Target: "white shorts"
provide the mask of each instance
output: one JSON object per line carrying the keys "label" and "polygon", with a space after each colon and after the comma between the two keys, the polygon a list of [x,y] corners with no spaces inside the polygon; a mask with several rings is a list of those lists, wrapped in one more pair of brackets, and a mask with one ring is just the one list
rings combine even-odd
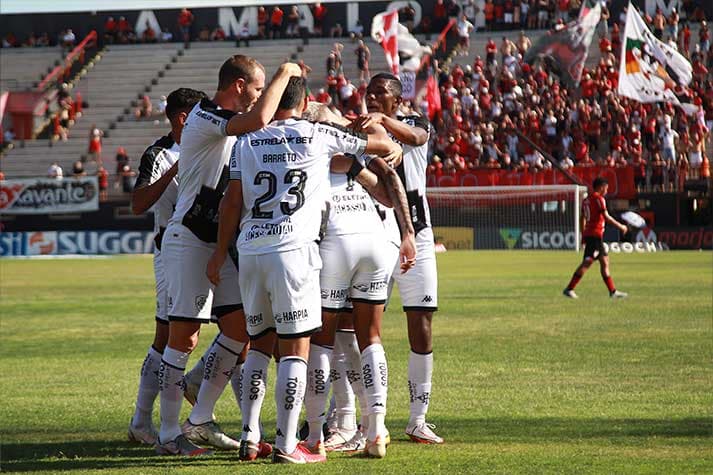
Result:
{"label": "white shorts", "polygon": [[244,307],[248,333],[252,339],[258,338],[270,331],[276,331],[279,338],[296,338],[310,335],[322,327],[319,279],[321,264],[317,243],[311,243],[305,247],[289,251],[257,255],[239,255],[240,277],[240,284],[244,297]]}
{"label": "white shorts", "polygon": [[398,286],[404,311],[429,311],[433,312],[437,310],[438,283],[433,230],[429,227],[422,230],[416,235],[416,244],[417,252],[415,266],[405,273],[401,273],[398,261],[395,266],[393,272],[393,279]]}
{"label": "white shorts", "polygon": [[161,258],[168,288],[168,321],[196,321],[209,324],[212,312],[219,318],[226,314],[242,308],[242,301],[238,278],[238,272],[234,262],[230,258],[226,259],[220,274],[220,282],[217,287],[210,283],[206,275],[206,266],[215,248],[214,244],[207,243],[199,239],[187,228],[181,224],[171,224],[165,232],[162,243]]}
{"label": "white shorts", "polygon": [[156,312],[155,317],[157,322],[168,324],[168,297],[167,282],[165,278],[165,273],[161,259],[161,250],[155,250],[154,254],[153,263],[155,279],[156,305]]}
{"label": "white shorts", "polygon": [[702,154],[699,150],[698,152],[689,152],[689,163],[690,167],[696,169],[701,167],[702,163]]}
{"label": "white shorts", "polygon": [[350,234],[352,235],[327,236],[319,245],[323,266],[320,275],[322,309],[334,312],[343,311],[351,308],[350,301],[357,301],[375,304],[385,304],[388,294],[388,284],[394,264],[398,257],[398,249],[381,234]]}

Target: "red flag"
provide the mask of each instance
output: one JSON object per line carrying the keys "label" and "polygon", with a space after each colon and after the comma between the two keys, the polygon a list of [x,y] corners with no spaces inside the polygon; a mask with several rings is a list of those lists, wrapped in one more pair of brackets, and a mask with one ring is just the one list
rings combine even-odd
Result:
{"label": "red flag", "polygon": [[428,104],[428,110],[429,120],[433,120],[437,113],[440,113],[442,109],[440,93],[437,82],[434,76],[430,75],[427,80],[426,87],[427,89],[426,93],[426,97]]}
{"label": "red flag", "polygon": [[398,75],[399,71],[398,40],[398,10],[377,14],[372,21],[372,37],[379,42],[384,50],[387,62],[391,68],[393,74]]}

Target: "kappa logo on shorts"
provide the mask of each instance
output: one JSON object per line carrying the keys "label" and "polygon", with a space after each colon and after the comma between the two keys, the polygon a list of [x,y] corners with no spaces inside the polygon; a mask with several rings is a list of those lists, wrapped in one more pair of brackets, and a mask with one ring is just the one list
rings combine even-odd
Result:
{"label": "kappa logo on shorts", "polygon": [[196,309],[198,312],[202,311],[202,310],[206,303],[207,299],[207,295],[197,295],[195,299],[195,303]]}
{"label": "kappa logo on shorts", "polygon": [[429,295],[427,295],[422,299],[422,303],[431,303],[433,300],[433,298]]}

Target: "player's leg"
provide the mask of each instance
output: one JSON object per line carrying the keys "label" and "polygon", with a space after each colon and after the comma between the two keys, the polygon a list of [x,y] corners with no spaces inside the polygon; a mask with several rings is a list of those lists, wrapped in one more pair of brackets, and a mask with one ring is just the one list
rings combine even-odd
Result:
{"label": "player's leg", "polygon": [[330,363],[334,346],[334,341],[336,329],[336,313],[322,308],[322,329],[311,336],[307,373],[307,385],[305,397],[305,414],[309,429],[309,434],[305,441],[309,449],[315,453],[324,453],[324,448],[323,444],[324,440],[323,427],[326,420],[325,408],[330,387],[330,377],[331,367]]}
{"label": "player's leg", "polygon": [[239,456],[241,460],[249,461],[268,456],[272,451],[272,446],[262,441],[262,432],[260,424],[260,415],[266,391],[269,364],[276,344],[275,325],[267,287],[265,285],[265,268],[260,261],[260,256],[246,256],[240,255],[239,260],[240,272],[239,276],[246,323],[246,330],[251,339],[250,346],[242,371],[242,386],[239,403],[242,416],[242,429]]}
{"label": "player's leg", "polygon": [[169,300],[168,310],[169,336],[160,367],[161,426],[157,450],[160,454],[193,455],[207,452],[190,442],[183,434],[179,422],[179,418],[185,383],[183,378],[189,355],[197,345],[201,323],[209,323],[214,294],[204,272],[205,264],[213,250],[181,225],[170,225],[164,235],[162,250],[162,261],[165,271]]}
{"label": "player's leg", "polygon": [[334,351],[332,355],[330,377],[334,401],[335,417],[334,426],[325,441],[325,449],[329,451],[340,450],[354,437],[357,428],[356,423],[355,395],[351,385],[349,375],[351,368],[349,358],[354,354],[357,363],[356,367],[360,367],[360,356],[353,328],[351,313],[344,312],[337,315],[337,329],[335,337]]}
{"label": "player's leg", "polygon": [[610,298],[624,298],[628,297],[628,294],[617,290],[612,278],[610,274],[609,258],[602,244],[601,245],[602,249],[598,259],[600,264],[600,273],[603,280],[609,292]]}
{"label": "player's leg", "polygon": [[385,352],[381,342],[381,324],[383,316],[383,304],[374,304],[367,301],[353,300],[355,331],[361,355],[362,381],[363,381],[368,421],[368,427],[366,431],[366,453],[370,456],[381,458],[386,455],[386,432],[385,422],[388,382],[388,370]]}
{"label": "player's leg", "polygon": [[153,342],[144,360],[141,371],[135,411],[128,430],[128,437],[130,441],[140,442],[151,445],[156,444],[157,432],[152,422],[153,405],[159,393],[159,369],[162,356],[167,343],[169,330],[168,326],[167,311],[168,302],[167,287],[163,266],[159,250],[154,255],[154,264],[156,299],[155,331]]}
{"label": "player's leg", "polygon": [[316,244],[311,244],[306,247],[290,251],[260,256],[265,258],[263,263],[269,274],[268,282],[279,347],[280,359],[275,390],[275,397],[277,408],[277,427],[273,463],[312,463],[325,461],[326,457],[321,454],[313,454],[303,445],[298,445],[297,432],[300,413],[307,383],[307,361],[309,357],[311,335],[321,329],[321,306],[319,273],[322,264]]}
{"label": "player's leg", "polygon": [[221,334],[217,334],[212,343],[206,349],[204,353],[191,369],[184,375],[185,386],[184,391],[184,398],[193,406],[196,404],[198,393],[203,380],[203,376],[205,371],[205,362],[213,345],[214,345],[216,340]]}
{"label": "player's leg", "polygon": [[324,453],[324,439],[323,426],[326,419],[325,410],[330,384],[331,360],[334,344],[338,311],[346,306],[353,269],[352,259],[347,251],[349,246],[341,236],[327,237],[320,244],[319,249],[322,266],[320,273],[320,285],[322,316],[322,327],[320,331],[312,335],[308,365],[308,383],[305,396],[305,407],[309,433],[306,439],[306,445],[314,453]]}
{"label": "player's leg", "polygon": [[248,341],[236,266],[231,260],[226,260],[221,270],[220,283],[214,290],[213,313],[217,316],[221,332],[211,346],[206,356],[203,380],[197,397],[197,401],[183,427],[184,432],[188,438],[195,442],[201,441],[220,449],[229,450],[239,450],[239,442],[227,436],[213,419],[215,405],[222,394],[238,363],[240,354]]}
{"label": "player's leg", "polygon": [[239,455],[241,460],[249,461],[265,457],[273,451],[268,443],[262,442],[262,432],[260,422],[261,411],[265,396],[268,377],[268,369],[276,339],[274,328],[270,328],[261,335],[251,340],[251,345],[242,372],[243,384],[241,395],[240,405],[242,416],[242,430]]}
{"label": "player's leg", "polygon": [[166,455],[200,455],[208,452],[192,443],[182,434],[179,422],[180,412],[183,395],[183,375],[190,354],[197,345],[200,322],[196,321],[171,321],[169,325],[169,339],[163,354],[159,370],[160,394],[161,405],[160,409],[161,419],[161,426],[157,446],[158,453]]}
{"label": "player's leg", "polygon": [[423,443],[442,443],[443,439],[433,432],[434,426],[426,422],[426,416],[430,404],[431,396],[433,363],[432,342],[432,322],[433,314],[437,309],[437,271],[432,231],[428,227],[417,234],[417,257],[416,266],[403,275],[397,265],[394,269],[394,278],[398,285],[407,319],[407,325],[410,347],[411,348],[408,365],[408,385],[410,400],[410,414],[406,432],[413,441]]}
{"label": "player's leg", "polygon": [[168,322],[156,319],[154,340],[144,360],[141,371],[135,411],[128,430],[128,437],[130,441],[154,445],[158,435],[152,421],[153,405],[159,393],[159,369],[162,356],[168,340]]}
{"label": "player's leg", "polygon": [[577,268],[571,278],[567,286],[563,291],[564,296],[575,299],[578,297],[574,290],[595,259],[599,257],[599,249],[593,238],[585,237],[585,247],[583,260]]}
{"label": "player's leg", "polygon": [[242,368],[247,358],[247,355],[250,348],[248,343],[243,349],[238,359],[238,363],[234,370],[230,380],[231,385],[237,405],[240,407],[240,402],[242,387]]}

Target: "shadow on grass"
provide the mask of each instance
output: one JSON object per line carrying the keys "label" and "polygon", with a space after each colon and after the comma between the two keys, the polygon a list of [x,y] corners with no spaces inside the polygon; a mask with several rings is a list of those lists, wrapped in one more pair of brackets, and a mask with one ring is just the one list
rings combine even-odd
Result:
{"label": "shadow on grass", "polygon": [[[649,438],[660,440],[709,438],[713,436],[713,427],[709,418],[688,418],[668,420],[656,419],[560,418],[433,418],[439,425],[438,432],[445,437],[448,443],[461,444],[497,443],[552,444],[580,440],[613,439],[637,445]],[[218,452],[212,457],[190,459],[156,456],[152,447],[132,445],[126,442],[114,440],[109,441],[93,440],[62,443],[4,443],[2,453],[3,471],[62,471],[142,467],[147,468],[162,468],[167,470],[176,465],[195,467],[229,465],[237,463],[237,453]],[[396,441],[406,440],[406,436],[395,429],[405,426],[406,420],[395,419],[388,422],[392,432],[392,438]]]}

